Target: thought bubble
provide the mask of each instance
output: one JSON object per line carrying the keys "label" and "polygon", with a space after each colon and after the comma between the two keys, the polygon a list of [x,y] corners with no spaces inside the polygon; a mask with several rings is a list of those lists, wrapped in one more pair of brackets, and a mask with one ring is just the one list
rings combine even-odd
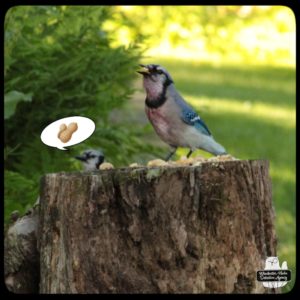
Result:
{"label": "thought bubble", "polygon": [[[68,150],[64,148],[80,143],[91,136],[95,129],[95,123],[90,119],[85,117],[77,116],[73,116],[71,117],[67,117],[56,121],[50,124],[42,131],[41,135],[41,139],[43,143],[49,146],[57,148],[61,150]],[[66,126],[73,122],[77,123],[77,130],[73,133],[71,138],[68,142],[64,143],[58,138],[59,129],[62,124],[66,124]]]}

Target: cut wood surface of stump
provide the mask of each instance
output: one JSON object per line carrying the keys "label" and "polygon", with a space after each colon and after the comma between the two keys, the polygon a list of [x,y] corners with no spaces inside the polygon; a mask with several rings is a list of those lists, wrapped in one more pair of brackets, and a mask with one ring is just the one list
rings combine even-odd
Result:
{"label": "cut wood surface of stump", "polygon": [[171,167],[166,166],[149,168],[145,167],[113,169],[91,172],[45,174],[41,181],[40,220],[40,262],[41,266],[40,293],[261,293],[270,292],[256,278],[256,271],[264,269],[265,259],[269,256],[276,256],[276,238],[274,228],[274,216],[268,160],[237,160],[220,162],[207,162],[195,167],[191,166]]}

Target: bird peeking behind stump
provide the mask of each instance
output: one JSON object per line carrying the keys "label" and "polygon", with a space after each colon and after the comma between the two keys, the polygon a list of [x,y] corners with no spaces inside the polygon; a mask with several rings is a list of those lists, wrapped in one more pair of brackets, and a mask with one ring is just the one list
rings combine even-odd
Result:
{"label": "bird peeking behind stump", "polygon": [[182,97],[176,89],[173,80],[168,72],[162,66],[153,64],[147,65],[140,65],[143,69],[137,72],[143,75],[143,85],[146,92],[145,109],[148,118],[160,138],[166,143],[171,146],[172,150],[166,158],[167,162],[174,154],[178,147],[185,147],[190,149],[187,158],[197,149],[201,149],[215,155],[223,155],[227,154],[223,146],[216,142],[213,137],[207,126],[204,122],[194,110]]}
{"label": "bird peeking behind stump", "polygon": [[104,155],[102,151],[98,150],[94,150],[90,149],[92,150],[85,150],[81,155],[75,156],[75,158],[81,161],[84,171],[92,171],[99,170],[99,166],[104,162]]}

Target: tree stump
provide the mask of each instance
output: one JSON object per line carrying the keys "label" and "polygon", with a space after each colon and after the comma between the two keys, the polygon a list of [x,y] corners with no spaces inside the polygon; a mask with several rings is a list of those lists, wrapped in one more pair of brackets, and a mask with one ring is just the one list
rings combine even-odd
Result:
{"label": "tree stump", "polygon": [[39,289],[39,254],[37,246],[37,235],[39,220],[38,206],[35,206],[28,211],[25,215],[20,218],[17,218],[13,224],[9,228],[5,237],[4,244],[4,271],[5,283],[8,290],[14,293],[19,293],[23,294],[32,293],[38,293]]}
{"label": "tree stump", "polygon": [[276,240],[274,228],[274,215],[268,161],[262,160],[207,162],[196,167],[188,166],[180,167],[126,168],[92,172],[60,173],[44,175],[41,182],[40,221],[40,293],[254,293],[269,292],[260,282],[256,281],[256,271],[264,269],[266,256],[276,256]]}

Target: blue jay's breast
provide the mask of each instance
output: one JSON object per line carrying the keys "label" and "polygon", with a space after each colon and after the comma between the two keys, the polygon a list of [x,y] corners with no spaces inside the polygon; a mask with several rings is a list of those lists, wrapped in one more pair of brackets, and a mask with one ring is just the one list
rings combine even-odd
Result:
{"label": "blue jay's breast", "polygon": [[145,110],[149,120],[154,128],[157,134],[163,141],[171,146],[176,147],[194,147],[192,144],[197,143],[198,137],[190,136],[187,131],[191,126],[184,124],[178,116],[179,114],[178,107],[174,106],[171,101],[166,101],[163,105],[158,108],[150,108],[146,106]]}
{"label": "blue jay's breast", "polygon": [[215,142],[212,136],[208,136],[203,134],[193,126],[191,126],[185,123],[178,117],[179,113],[176,106],[170,105],[171,102],[165,101],[167,102],[158,108],[150,108],[146,106],[145,110],[148,118],[155,130],[158,136],[166,143],[173,147],[188,147],[194,150],[198,148],[206,149],[208,151],[213,153],[216,152],[216,153],[225,151],[220,145]]}
{"label": "blue jay's breast", "polygon": [[159,135],[162,136],[168,135],[170,131],[170,125],[165,115],[160,109],[156,109],[148,108],[146,106],[146,113],[148,117],[149,120]]}
{"label": "blue jay's breast", "polygon": [[170,145],[172,145],[176,146],[178,142],[174,126],[171,121],[169,116],[163,108],[164,107],[156,108],[152,108],[146,107],[145,110],[148,118],[155,130],[158,135],[162,140]]}

